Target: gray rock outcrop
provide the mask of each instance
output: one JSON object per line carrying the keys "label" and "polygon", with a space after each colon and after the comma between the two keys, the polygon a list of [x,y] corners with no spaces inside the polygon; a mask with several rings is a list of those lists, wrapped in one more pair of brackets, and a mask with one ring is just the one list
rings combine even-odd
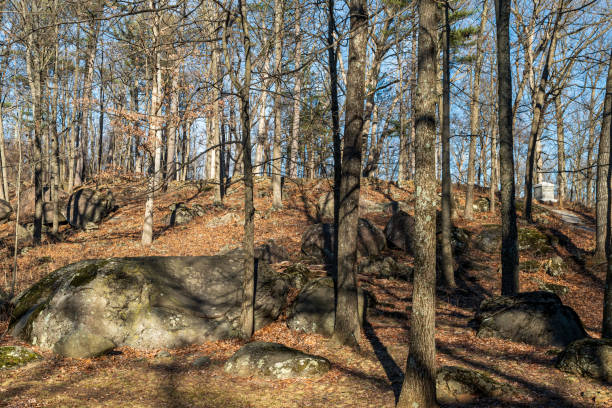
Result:
{"label": "gray rock outcrop", "polygon": [[100,190],[96,191],[86,188],[74,192],[70,197],[66,209],[66,217],[71,226],[78,228],[85,228],[88,222],[98,224],[115,209],[115,202],[113,194],[110,190]]}
{"label": "gray rock outcrop", "polygon": [[[15,298],[10,327],[12,335],[45,349],[52,350],[61,355],[83,357],[99,354],[115,346],[128,346],[141,349],[170,348],[237,336],[240,328],[239,318],[242,295],[243,254],[239,251],[220,256],[115,258],[81,261],[55,271]],[[258,265],[255,310],[255,328],[260,328],[276,319],[285,305],[289,287],[288,278],[271,270],[264,262]]]}
{"label": "gray rock outcrop", "polygon": [[543,291],[521,293],[514,296],[498,296],[484,300],[481,304],[475,319],[478,328],[477,336],[482,337],[493,337],[542,346],[552,346],[563,347],[574,341],[588,336],[576,312],[569,307],[564,305],[556,294]]}
{"label": "gray rock outcrop", "polygon": [[261,342],[251,342],[239,349],[226,363],[224,367],[225,371],[235,376],[254,376],[277,379],[300,378],[309,378],[318,377],[329,371],[331,364],[328,360],[322,357],[309,354],[277,343]]}

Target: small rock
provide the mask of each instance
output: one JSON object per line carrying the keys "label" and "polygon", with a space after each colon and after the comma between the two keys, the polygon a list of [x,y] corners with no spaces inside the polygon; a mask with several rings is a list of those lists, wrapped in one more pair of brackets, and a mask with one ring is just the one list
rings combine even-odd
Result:
{"label": "small rock", "polygon": [[490,201],[488,198],[484,197],[480,197],[473,201],[473,210],[476,212],[488,212],[490,208]]}
{"label": "small rock", "polygon": [[162,350],[157,353],[156,352],[155,358],[158,359],[163,359],[170,358],[172,357],[170,353],[169,352],[165,350]]}
{"label": "small rock", "polygon": [[311,278],[313,274],[308,267],[301,263],[296,263],[285,268],[284,273],[289,276],[291,286],[299,290],[301,290]]}
{"label": "small rock", "polygon": [[358,266],[358,270],[360,274],[373,275],[385,279],[397,279],[405,281],[412,281],[413,269],[410,267],[399,263],[390,257],[385,257],[381,259],[375,257],[364,259]]}
{"label": "small rock", "polygon": [[571,343],[559,356],[556,365],[561,371],[588,377],[612,383],[612,339],[603,339],[585,338]]}
{"label": "small rock", "polygon": [[202,356],[197,358],[190,364],[193,366],[199,368],[205,367],[210,365],[211,361],[211,358],[208,356]]}
{"label": "small rock", "polygon": [[539,289],[543,291],[553,293],[559,296],[565,295],[570,292],[568,287],[564,285],[546,282],[536,278],[532,279],[537,284]]}
{"label": "small rock", "polygon": [[206,227],[210,228],[214,228],[227,225],[232,223],[236,223],[240,222],[241,218],[236,214],[232,212],[229,212],[222,216],[214,219],[210,221],[206,224]]}
{"label": "small rock", "polygon": [[318,377],[326,373],[331,367],[329,360],[319,356],[311,355],[295,349],[290,348],[278,343],[260,342],[251,342],[239,349],[226,363],[224,368],[226,372],[239,376],[257,376],[277,379],[300,378],[309,378]]}
{"label": "small rock", "polygon": [[34,361],[42,359],[40,355],[26,348],[19,346],[2,346],[0,349],[0,370],[5,369],[11,369],[19,367],[27,364]]}
{"label": "small rock", "polygon": [[566,265],[563,259],[560,256],[556,255],[546,262],[545,266],[545,270],[547,274],[553,277],[559,277],[564,275],[566,271]]}
{"label": "small rock", "polygon": [[512,396],[516,391],[510,386],[506,384],[502,384],[479,372],[459,367],[449,366],[444,366],[439,369],[436,378],[436,396],[439,402],[445,404],[465,404],[474,402],[480,397],[486,397],[499,399],[505,396]]}

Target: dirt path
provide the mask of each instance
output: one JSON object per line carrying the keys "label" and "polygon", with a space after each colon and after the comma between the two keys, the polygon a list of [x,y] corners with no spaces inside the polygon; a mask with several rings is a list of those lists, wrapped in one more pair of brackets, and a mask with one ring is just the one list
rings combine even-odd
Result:
{"label": "dirt path", "polygon": [[550,211],[554,213],[559,216],[562,221],[568,224],[575,226],[577,228],[585,230],[591,232],[595,232],[595,228],[592,225],[592,223],[588,222],[581,216],[573,212],[568,210],[551,208]]}

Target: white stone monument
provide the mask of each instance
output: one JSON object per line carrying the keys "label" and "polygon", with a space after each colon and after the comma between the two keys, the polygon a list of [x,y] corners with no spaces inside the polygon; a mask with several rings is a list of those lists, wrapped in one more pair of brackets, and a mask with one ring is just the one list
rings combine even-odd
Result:
{"label": "white stone monument", "polygon": [[553,183],[543,182],[534,186],[534,195],[535,199],[541,202],[556,202],[555,195],[555,187]]}

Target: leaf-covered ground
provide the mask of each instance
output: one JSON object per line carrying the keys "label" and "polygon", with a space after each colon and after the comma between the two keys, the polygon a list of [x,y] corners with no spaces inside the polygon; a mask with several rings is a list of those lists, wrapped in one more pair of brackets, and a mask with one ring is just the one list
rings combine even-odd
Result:
{"label": "leaf-covered ground", "polygon": [[[238,340],[214,342],[168,351],[170,356],[158,357],[159,349],[146,352],[123,348],[100,358],[80,360],[58,358],[38,349],[45,359],[17,370],[0,371],[0,407],[106,406],[119,407],[393,407],[399,392],[407,354],[412,285],[406,282],[360,275],[360,284],[374,296],[375,303],[369,310],[359,353],[336,346],[323,337],[295,332],[288,329],[282,320],[256,332],[254,339],[278,342],[328,358],[334,366],[329,373],[315,380],[268,380],[232,377],[223,371],[222,365],[242,343]],[[147,255],[210,255],[241,244],[242,234],[241,220],[221,227],[207,227],[207,223],[231,211],[242,216],[242,192],[239,186],[230,187],[223,207],[213,206],[213,191],[204,184],[174,184],[156,197],[155,240],[151,247],[144,248],[139,244],[144,206],[144,185],[140,180],[109,177],[98,185],[111,187],[116,194],[120,208],[95,231],[76,232],[63,226],[60,240],[47,240],[42,246],[26,249],[19,246],[17,287],[22,290],[57,268],[82,259]],[[554,407],[604,407],[612,405],[612,391],[604,384],[560,372],[553,366],[559,350],[492,339],[477,338],[469,323],[480,301],[500,291],[499,256],[472,249],[458,261],[457,277],[459,288],[455,293],[438,290],[437,319],[438,365],[458,365],[478,370],[517,389],[516,395],[497,400],[485,399],[469,406]],[[521,261],[535,260],[539,266],[556,253],[570,265],[570,272],[562,278],[551,278],[541,268],[521,275],[521,290],[535,290],[543,282],[562,284],[571,289],[561,299],[576,310],[590,335],[599,338],[605,274],[603,265],[593,264],[589,258],[594,246],[591,214],[581,214],[585,224],[579,226],[566,224],[545,208],[537,206],[535,228],[547,235],[551,243],[549,250],[521,254]],[[260,178],[256,184],[256,242],[274,239],[298,260],[301,236],[306,226],[317,221],[315,206],[318,197],[330,188],[328,180],[285,182],[285,209],[272,213],[269,180]],[[169,212],[168,205],[179,201],[203,205],[208,212],[187,225],[170,228],[164,226],[163,219]],[[373,202],[412,201],[412,189],[366,180],[363,194]],[[11,280],[14,222],[0,226],[0,288],[7,289]],[[454,223],[477,234],[484,224],[499,223],[499,216],[478,212],[474,221],[467,223],[459,217]],[[390,213],[377,212],[364,215],[383,229]],[[399,260],[411,265],[412,259],[396,251],[387,251]],[[0,345],[25,344],[7,335],[0,340]],[[210,364],[200,366],[193,363],[201,356],[210,356]],[[6,314],[0,316],[0,333],[4,332],[8,323]],[[462,191],[456,191],[460,208],[462,204]],[[313,270],[323,271],[323,265],[311,265]]]}

